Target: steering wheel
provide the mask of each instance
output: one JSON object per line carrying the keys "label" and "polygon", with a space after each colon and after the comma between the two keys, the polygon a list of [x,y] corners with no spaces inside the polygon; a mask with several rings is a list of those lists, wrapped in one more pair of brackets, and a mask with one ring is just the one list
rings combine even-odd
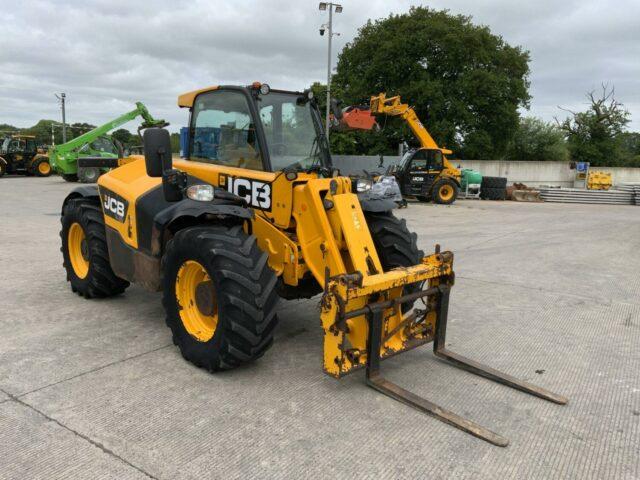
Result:
{"label": "steering wheel", "polygon": [[287,145],[283,142],[274,142],[269,145],[270,150],[274,155],[285,156],[287,153],[287,149],[288,151]]}

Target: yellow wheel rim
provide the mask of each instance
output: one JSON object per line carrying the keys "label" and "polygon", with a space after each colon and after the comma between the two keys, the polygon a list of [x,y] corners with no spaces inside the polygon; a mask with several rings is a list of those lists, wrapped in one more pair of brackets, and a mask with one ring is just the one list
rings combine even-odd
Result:
{"label": "yellow wheel rim", "polygon": [[50,173],[51,169],[51,168],[48,162],[41,162],[38,166],[38,170],[40,174],[46,175]]}
{"label": "yellow wheel rim", "polygon": [[181,321],[189,334],[197,340],[203,342],[209,341],[214,335],[218,321],[218,304],[212,280],[202,265],[196,261],[188,260],[182,264],[178,272],[175,285],[175,293],[179,308]]}
{"label": "yellow wheel rim", "polygon": [[83,228],[77,223],[73,223],[70,228],[68,234],[68,252],[72,267],[77,277],[83,279],[86,277],[89,271],[89,257],[88,246]]}
{"label": "yellow wheel rim", "polygon": [[444,201],[450,201],[454,194],[454,189],[449,185],[442,185],[439,190],[439,194],[440,198]]}

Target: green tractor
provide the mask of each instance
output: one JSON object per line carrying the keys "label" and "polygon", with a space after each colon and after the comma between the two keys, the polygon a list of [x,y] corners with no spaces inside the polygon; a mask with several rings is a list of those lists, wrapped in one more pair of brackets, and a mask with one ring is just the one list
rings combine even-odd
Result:
{"label": "green tractor", "polygon": [[145,105],[140,102],[136,102],[136,108],[125,114],[63,144],[52,147],[49,151],[50,166],[68,182],[95,183],[101,174],[119,165],[119,159],[124,156],[122,145],[106,136],[108,132],[140,116],[144,119],[139,129],[169,125],[163,120],[157,120],[150,115]]}

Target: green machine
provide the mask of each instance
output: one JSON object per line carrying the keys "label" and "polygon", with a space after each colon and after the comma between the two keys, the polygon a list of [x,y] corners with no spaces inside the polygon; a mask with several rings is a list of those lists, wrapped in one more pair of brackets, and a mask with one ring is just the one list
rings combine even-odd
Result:
{"label": "green machine", "polygon": [[143,122],[137,130],[153,127],[163,127],[169,125],[163,120],[157,120],[152,117],[143,103],[136,101],[136,108],[129,112],[65,143],[51,148],[48,153],[50,166],[67,181],[73,182],[78,181],[85,183],[94,183],[100,175],[111,168],[118,166],[118,161],[123,155],[123,149],[119,143],[106,136],[108,132],[134,119],[139,116],[143,118]]}
{"label": "green machine", "polygon": [[482,180],[482,176],[479,172],[472,169],[461,169],[461,186],[460,193],[461,197],[466,198],[479,198],[480,194]]}

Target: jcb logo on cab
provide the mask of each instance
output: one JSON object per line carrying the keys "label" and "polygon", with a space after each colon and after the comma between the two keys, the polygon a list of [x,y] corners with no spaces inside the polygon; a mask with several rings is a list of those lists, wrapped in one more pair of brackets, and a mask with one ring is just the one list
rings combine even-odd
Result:
{"label": "jcb logo on cab", "polygon": [[258,209],[270,211],[272,202],[271,199],[271,184],[256,180],[226,176],[221,175],[220,182],[220,186],[224,188],[228,191],[246,200],[249,205]]}
{"label": "jcb logo on cab", "polygon": [[101,197],[103,210],[106,215],[117,220],[123,223],[127,212],[128,202],[118,195],[104,188],[101,188]]}

